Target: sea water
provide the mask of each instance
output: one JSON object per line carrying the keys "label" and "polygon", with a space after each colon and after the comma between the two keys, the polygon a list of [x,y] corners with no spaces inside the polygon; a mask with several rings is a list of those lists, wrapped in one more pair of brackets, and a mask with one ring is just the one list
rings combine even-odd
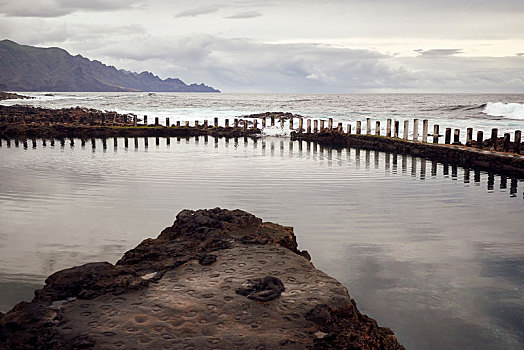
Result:
{"label": "sea water", "polygon": [[153,138],[138,138],[138,148],[131,141],[126,149],[122,138],[117,139],[117,147],[99,140],[82,148],[78,139],[73,146],[37,142],[36,148],[2,144],[0,151],[0,310],[4,312],[23,300],[30,300],[34,289],[42,286],[45,278],[54,271],[94,261],[117,261],[124,252],[149,237],[156,237],[164,227],[172,225],[176,213],[185,208],[194,209],[219,207],[244,209],[266,220],[295,227],[300,249],[309,250],[314,265],[341,281],[348,289],[361,311],[377,319],[380,324],[392,328],[406,348],[423,349],[518,349],[524,345],[524,254],[523,219],[524,201],[523,182],[519,179],[432,162],[425,159],[357,149],[335,150],[312,143],[292,141],[285,138],[238,139],[188,138]]}
{"label": "sea water", "polygon": [[489,136],[491,128],[498,128],[500,134],[524,128],[524,94],[321,94],[256,94],[150,93],[22,93],[35,98],[31,100],[5,100],[0,103],[6,105],[20,104],[54,108],[74,107],[79,106],[123,113],[132,113],[142,117],[147,114],[150,124],[157,116],[161,124],[165,125],[165,118],[170,117],[170,124],[178,120],[194,122],[219,118],[219,122],[223,127],[225,118],[231,119],[239,116],[274,111],[289,112],[311,118],[333,118],[335,123],[354,124],[358,120],[369,118],[380,121],[384,134],[387,118],[399,120],[403,126],[403,120],[410,120],[410,136],[412,132],[412,120],[416,118],[421,120],[426,119],[432,124],[440,124],[440,131],[448,127],[461,129],[463,139],[467,128],[471,127],[476,132],[480,130]]}
{"label": "sea water", "polygon": [[[93,261],[117,261],[123,253],[148,237],[156,237],[163,228],[171,225],[179,210],[217,207],[244,209],[266,220],[295,227],[300,249],[309,250],[316,266],[341,281],[355,300],[360,310],[392,329],[406,347],[416,349],[521,349],[524,345],[524,216],[524,184],[521,180],[406,156],[354,149],[336,150],[283,137],[264,137],[258,140],[201,138],[148,139],[140,138],[136,149],[132,140],[126,149],[121,138],[104,146],[100,140],[83,148],[77,139],[74,146],[37,142],[36,147],[2,143],[0,150],[0,311],[5,312],[22,300],[31,300],[34,288],[40,288],[48,275],[58,270]],[[62,93],[26,101],[6,101],[2,103],[26,103],[56,108],[77,106],[169,117],[173,120],[200,120],[271,111],[285,111],[317,118],[330,116],[338,120],[362,120],[366,118],[426,118],[450,127],[497,127],[501,130],[522,129],[522,121],[513,115],[524,99],[521,95],[327,95],[126,94]],[[493,109],[510,110],[511,116],[491,116]],[[279,127],[267,131],[278,135]]]}

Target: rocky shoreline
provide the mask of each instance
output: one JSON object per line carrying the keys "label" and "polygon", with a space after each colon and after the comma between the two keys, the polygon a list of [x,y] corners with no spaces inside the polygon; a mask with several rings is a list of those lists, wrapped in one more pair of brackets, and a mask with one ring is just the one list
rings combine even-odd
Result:
{"label": "rocky shoreline", "polygon": [[293,228],[266,222],[244,211],[216,209],[208,210],[185,210],[179,213],[172,227],[165,228],[156,239],[147,239],[124,255],[115,265],[105,262],[91,263],[57,272],[47,278],[45,286],[36,292],[33,301],[20,303],[0,318],[0,349],[75,349],[154,348],[185,349],[220,348],[270,349],[277,348],[304,349],[342,348],[355,349],[403,349],[391,330],[378,326],[375,320],[360,313],[347,291],[340,283],[314,267],[307,252],[298,250]]}
{"label": "rocky shoreline", "polygon": [[19,99],[33,99],[33,97],[26,96],[17,94],[15,93],[11,93],[0,91],[0,100]]}

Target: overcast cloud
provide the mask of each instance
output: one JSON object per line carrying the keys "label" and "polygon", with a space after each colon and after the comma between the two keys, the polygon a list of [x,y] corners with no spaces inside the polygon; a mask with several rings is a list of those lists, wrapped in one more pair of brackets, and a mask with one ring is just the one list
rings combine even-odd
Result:
{"label": "overcast cloud", "polygon": [[172,4],[157,0],[130,0],[102,1],[61,0],[17,1],[5,0],[0,3],[0,35],[22,44],[61,47],[73,54],[77,54],[125,69],[137,71],[149,70],[163,78],[178,77],[187,82],[203,82],[227,92],[371,92],[375,91],[474,92],[524,92],[524,0],[404,1],[367,0],[341,1],[329,0],[321,2],[310,0],[281,2],[250,0],[222,1],[177,1]]}

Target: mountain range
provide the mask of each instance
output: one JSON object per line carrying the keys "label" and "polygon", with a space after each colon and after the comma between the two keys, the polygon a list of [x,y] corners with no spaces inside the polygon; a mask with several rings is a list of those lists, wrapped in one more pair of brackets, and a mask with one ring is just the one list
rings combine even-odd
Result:
{"label": "mountain range", "polygon": [[10,40],[1,40],[0,45],[0,90],[11,91],[38,91],[61,92],[73,91],[96,92],[113,92],[136,91],[161,92],[221,92],[203,84],[192,84],[188,85],[178,78],[172,78],[162,79],[149,72],[136,73],[106,65],[99,61],[91,60],[80,55],[72,56],[66,50],[54,47],[50,48],[42,48],[18,44]]}

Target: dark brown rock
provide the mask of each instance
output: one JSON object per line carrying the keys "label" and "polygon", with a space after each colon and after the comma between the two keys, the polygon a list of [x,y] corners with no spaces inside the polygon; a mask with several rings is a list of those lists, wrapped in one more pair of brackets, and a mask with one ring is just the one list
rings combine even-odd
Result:
{"label": "dark brown rock", "polygon": [[377,326],[376,321],[360,313],[344,288],[339,282],[318,270],[299,252],[292,228],[264,222],[253,215],[240,210],[183,210],[173,225],[163,230],[157,239],[147,239],[130,251],[115,265],[103,262],[87,264],[55,273],[48,278],[43,289],[36,291],[34,301],[20,303],[5,315],[0,315],[0,349],[48,349],[171,348],[271,348],[284,347],[292,349],[324,348],[379,349],[403,349],[390,329]]}

